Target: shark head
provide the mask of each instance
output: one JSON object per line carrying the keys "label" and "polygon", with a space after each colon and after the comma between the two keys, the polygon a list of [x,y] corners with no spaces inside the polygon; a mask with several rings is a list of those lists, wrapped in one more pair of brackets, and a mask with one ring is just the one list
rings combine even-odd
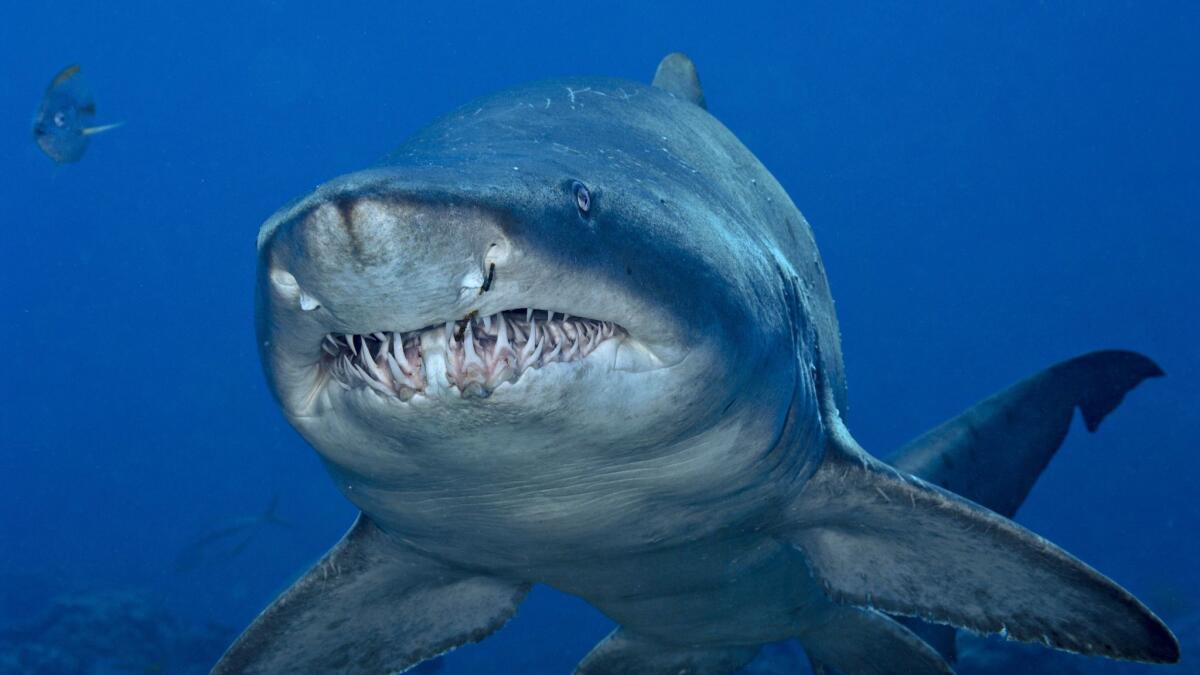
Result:
{"label": "shark head", "polygon": [[[771,359],[792,336],[785,318],[760,311],[778,303],[779,280],[740,263],[737,249],[756,242],[722,241],[719,229],[695,227],[695,218],[711,218],[713,210],[669,172],[628,171],[629,154],[642,152],[636,139],[589,137],[587,152],[569,146],[578,115],[544,114],[535,139],[488,131],[504,122],[509,107],[493,112],[484,102],[478,115],[451,115],[397,151],[388,165],[334,179],[269,219],[259,234],[258,333],[268,379],[288,418],[325,459],[345,493],[368,513],[400,511],[410,514],[452,492],[455,505],[472,503],[468,495],[505,490],[556,497],[490,500],[493,508],[520,510],[501,519],[507,528],[549,508],[565,518],[600,492],[625,489],[670,495],[669,480],[681,491],[740,489],[725,460],[737,452],[745,463],[767,451],[781,432],[795,380],[794,370]],[[657,469],[691,462],[692,471]],[[407,520],[397,530],[421,529]]]}

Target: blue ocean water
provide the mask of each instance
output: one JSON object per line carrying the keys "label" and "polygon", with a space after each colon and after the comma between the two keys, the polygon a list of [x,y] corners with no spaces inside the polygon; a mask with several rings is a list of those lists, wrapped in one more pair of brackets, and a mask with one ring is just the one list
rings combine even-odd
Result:
{"label": "blue ocean water", "polygon": [[[1200,402],[1200,225],[1195,204],[1200,192],[1200,6],[1193,3],[775,3],[476,4],[352,3],[348,6],[250,0],[239,3],[25,3],[6,6],[0,26],[0,158],[0,331],[9,356],[0,385],[0,627],[29,627],[57,601],[131,593],[162,616],[230,638],[340,536],[355,516],[312,452],[282,418],[263,381],[252,332],[256,227],[276,208],[331,177],[366,166],[436,116],[479,95],[528,80],[567,75],[606,75],[648,81],[664,53],[685,50],[699,68],[710,108],[773,172],[814,226],[838,304],[856,437],[881,455],[977,400],[1055,361],[1097,348],[1124,347],[1153,356],[1169,375],[1138,388],[1093,436],[1077,424],[1017,519],[1120,582],[1175,621],[1186,623],[1200,606],[1196,441]],[[442,672],[566,672],[611,626],[581,601],[540,588],[501,634],[449,657]],[[79,164],[55,166],[30,139],[30,120],[49,79],[76,61],[92,83],[101,123],[124,121],[125,127],[96,137]],[[206,534],[262,512],[275,496],[288,527],[267,527],[181,571],[178,556]],[[182,668],[187,658],[166,654],[132,668]],[[1196,672],[1197,646],[1185,642],[1185,663],[1170,672]]]}

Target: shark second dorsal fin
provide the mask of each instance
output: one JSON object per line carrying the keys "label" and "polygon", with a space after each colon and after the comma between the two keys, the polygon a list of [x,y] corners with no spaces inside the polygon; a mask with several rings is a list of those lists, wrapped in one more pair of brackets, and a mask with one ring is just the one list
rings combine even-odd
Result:
{"label": "shark second dorsal fin", "polygon": [[1092,432],[1132,389],[1146,379],[1163,376],[1163,371],[1150,359],[1134,352],[1110,350],[1090,353],[1062,362],[998,393],[912,441],[889,459],[897,469],[949,490],[1011,519],[1066,436],[1076,408],[1080,409],[1087,429]]}
{"label": "shark second dorsal fin", "polygon": [[702,108],[707,109],[706,102],[695,65],[689,57],[680,52],[674,52],[664,57],[658,66],[653,80],[652,85],[690,102]]}

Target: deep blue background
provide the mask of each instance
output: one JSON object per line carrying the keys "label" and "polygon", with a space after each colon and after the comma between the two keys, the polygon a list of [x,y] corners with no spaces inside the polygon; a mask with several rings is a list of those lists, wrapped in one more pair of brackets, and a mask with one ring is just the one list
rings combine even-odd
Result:
{"label": "deep blue background", "polygon": [[[409,133],[470,98],[525,80],[586,73],[648,80],[667,51],[686,50],[697,62],[712,111],[777,175],[816,230],[838,304],[851,389],[851,427],[865,447],[883,454],[964,406],[1056,360],[1099,347],[1134,348],[1157,358],[1170,377],[1145,384],[1091,437],[1078,425],[1018,519],[1147,598],[1197,594],[1200,512],[1195,501],[1200,370],[1197,319],[1200,171],[1200,10],[1195,3],[1073,2],[1035,3],[733,3],[706,9],[691,3],[541,3],[514,10],[489,5],[382,3],[313,4],[259,1],[234,3],[10,3],[0,18],[0,333],[5,356],[0,388],[0,579],[42,575],[50,589],[149,588],[183,615],[239,627],[339,536],[354,516],[311,452],[284,422],[266,391],[254,349],[251,299],[256,228],[274,209],[324,180],[373,162]],[[607,629],[603,620],[579,602],[542,591],[500,637],[458,656],[458,669],[569,668]],[[59,167],[40,154],[30,137],[31,116],[50,77],[78,61],[96,92],[99,123],[126,121],[126,127],[96,138],[81,164]],[[207,529],[261,510],[275,493],[294,528],[266,531],[244,554],[183,575],[170,569],[177,552]]]}

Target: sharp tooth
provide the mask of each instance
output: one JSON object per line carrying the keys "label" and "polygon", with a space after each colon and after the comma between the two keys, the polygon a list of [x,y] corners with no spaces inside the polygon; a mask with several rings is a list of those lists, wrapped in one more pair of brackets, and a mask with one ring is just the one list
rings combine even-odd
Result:
{"label": "sharp tooth", "polygon": [[536,323],[531,321],[529,325],[529,335],[521,354],[522,358],[526,357],[533,352],[538,341],[538,333]]}
{"label": "sharp tooth", "polygon": [[389,353],[386,358],[386,362],[391,375],[395,383],[408,382],[409,378],[407,373],[404,372],[396,358],[391,354]]}
{"label": "sharp tooth", "polygon": [[380,332],[375,332],[371,334],[375,339],[381,342],[385,342],[386,340],[384,333]]}
{"label": "sharp tooth", "polygon": [[468,367],[473,364],[478,366],[481,371],[486,371],[486,365],[480,355],[476,352],[473,331],[470,325],[468,324],[465,335],[465,342],[464,346],[465,352],[465,359]]}
{"label": "sharp tooth", "polygon": [[363,360],[372,376],[379,381],[385,384],[389,384],[388,380],[391,380],[387,373],[380,368],[374,357],[371,356],[369,349],[366,352],[366,358]]}
{"label": "sharp tooth", "polygon": [[322,349],[328,354],[332,356],[337,356],[339,350],[328,338],[322,342]]}
{"label": "sharp tooth", "polygon": [[570,347],[563,357],[563,361],[569,361],[575,358],[578,353],[579,349],[579,340],[572,340],[570,343]]}
{"label": "sharp tooth", "polygon": [[366,384],[380,393],[391,395],[394,393],[391,389],[367,374],[360,366],[355,365],[354,368]]}
{"label": "sharp tooth", "polygon": [[578,335],[576,326],[569,322],[563,321],[561,324],[561,331],[572,341],[576,340]]}
{"label": "sharp tooth", "polygon": [[510,345],[508,337],[508,321],[502,315],[499,320],[499,327],[497,341],[494,352],[498,359],[504,351],[509,349]]}
{"label": "sharp tooth", "polygon": [[527,308],[526,311],[526,323],[528,323],[532,322],[533,316],[533,309],[531,308]]}
{"label": "sharp tooth", "polygon": [[[531,367],[536,367],[539,359],[542,353],[546,342],[545,338],[538,340],[535,331],[531,336],[531,340],[527,343],[526,350],[523,350],[520,361],[522,370]],[[529,345],[534,346],[530,351]]]}
{"label": "sharp tooth", "polygon": [[554,312],[552,311],[548,311],[548,315],[547,324],[553,324],[554,320]]}
{"label": "sharp tooth", "polygon": [[501,362],[492,375],[487,379],[486,388],[494,390],[501,382],[512,381],[516,379],[514,367],[509,362]]}
{"label": "sharp tooth", "polygon": [[492,332],[492,318],[491,314],[486,316],[482,317],[482,322],[486,332],[489,334]]}
{"label": "sharp tooth", "polygon": [[564,315],[562,321],[565,323],[569,321],[571,317],[571,315],[564,313]]}
{"label": "sharp tooth", "polygon": [[347,340],[351,350],[355,356],[358,356],[358,351],[357,346],[355,343],[355,335],[347,335]]}
{"label": "sharp tooth", "polygon": [[402,352],[399,359],[394,357],[391,359],[396,362],[399,369],[406,377],[411,378],[414,376],[414,369],[404,353]]}
{"label": "sharp tooth", "polygon": [[562,342],[558,342],[555,346],[553,350],[542,359],[542,363],[549,363],[553,361],[560,353],[562,348]]}

